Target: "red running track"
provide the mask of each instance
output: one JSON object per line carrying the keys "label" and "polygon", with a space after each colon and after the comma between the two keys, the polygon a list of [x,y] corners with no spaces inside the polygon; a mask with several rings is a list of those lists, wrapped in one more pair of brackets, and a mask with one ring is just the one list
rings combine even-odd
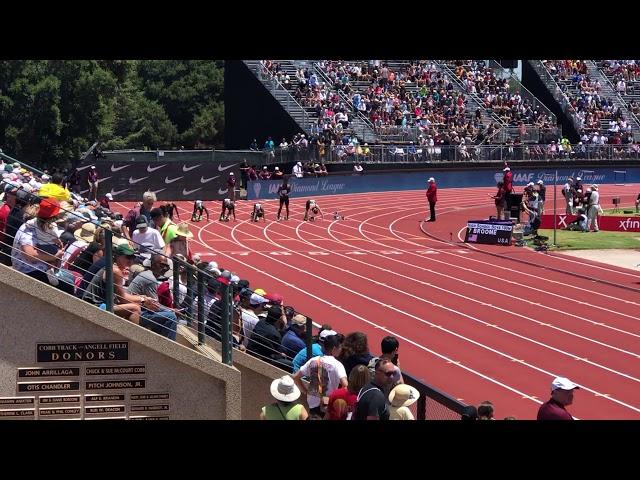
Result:
{"label": "red running track", "polygon": [[[319,197],[318,202],[326,215],[324,221],[302,222],[305,198],[292,199],[290,221],[274,222],[278,202],[263,201],[268,219],[266,223],[248,221],[253,202],[237,202],[237,222],[218,222],[219,203],[209,203],[213,221],[191,224],[194,235],[192,250],[251,281],[251,287],[280,292],[294,308],[311,316],[316,323],[328,323],[343,333],[359,330],[367,333],[371,350],[377,353],[382,336],[395,335],[400,341],[400,367],[468,404],[493,401],[497,419],[511,414],[520,419],[535,419],[539,404],[548,399],[551,379],[564,375],[582,386],[568,410],[579,419],[640,419],[640,313],[640,275],[636,271],[581,260],[559,254],[545,254],[517,247],[467,247],[457,236],[468,219],[486,218],[494,211],[488,196],[495,188],[440,189],[436,223],[420,223],[426,213],[424,190]],[[602,186],[603,207],[611,196],[618,195],[632,205],[637,186]],[[189,219],[192,205],[179,203],[181,217]],[[336,210],[347,218],[334,221],[332,213]],[[120,205],[124,214],[130,204]]]}

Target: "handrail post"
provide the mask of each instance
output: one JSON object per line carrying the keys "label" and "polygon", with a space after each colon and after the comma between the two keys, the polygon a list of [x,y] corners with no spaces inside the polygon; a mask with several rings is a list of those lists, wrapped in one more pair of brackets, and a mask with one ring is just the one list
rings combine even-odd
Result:
{"label": "handrail post", "polygon": [[201,345],[205,344],[205,320],[204,316],[205,286],[204,273],[202,269],[198,269],[197,274],[197,293],[198,297],[197,306],[198,339],[198,344]]}
{"label": "handrail post", "polygon": [[105,300],[106,310],[113,313],[114,299],[113,263],[112,237],[113,233],[110,229],[105,229]]}
{"label": "handrail post", "polygon": [[233,304],[232,299],[232,287],[228,284],[223,284],[222,301],[221,337],[222,349],[222,362],[228,365],[232,365],[231,331],[230,324],[233,318],[232,313]]}
{"label": "handrail post", "polygon": [[180,282],[180,278],[179,271],[181,266],[179,260],[174,257],[172,258],[173,272],[173,308],[180,308],[179,302],[180,296],[179,292],[180,292],[179,286]]}
{"label": "handrail post", "polygon": [[306,357],[307,361],[312,358],[312,352],[313,334],[312,330],[313,326],[313,322],[311,318],[307,316],[306,325],[306,333],[305,337],[306,349]]}
{"label": "handrail post", "polygon": [[193,312],[194,284],[194,276],[193,267],[187,263],[186,267],[187,275],[187,290],[185,299],[187,303],[186,307],[187,321],[187,326],[192,326]]}

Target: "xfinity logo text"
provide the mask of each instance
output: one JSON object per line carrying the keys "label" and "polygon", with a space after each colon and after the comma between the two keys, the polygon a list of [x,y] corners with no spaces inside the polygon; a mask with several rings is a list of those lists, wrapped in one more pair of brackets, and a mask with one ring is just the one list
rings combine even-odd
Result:
{"label": "xfinity logo text", "polygon": [[640,220],[634,220],[630,218],[625,219],[627,220],[621,220],[619,223],[619,228],[625,231],[629,229],[640,229]]}

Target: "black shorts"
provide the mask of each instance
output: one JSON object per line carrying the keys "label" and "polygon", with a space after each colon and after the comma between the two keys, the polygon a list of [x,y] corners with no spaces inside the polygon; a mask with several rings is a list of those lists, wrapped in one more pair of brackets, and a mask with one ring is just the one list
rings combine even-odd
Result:
{"label": "black shorts", "polygon": [[280,204],[280,205],[284,205],[289,206],[289,197],[287,196],[282,196],[279,198]]}

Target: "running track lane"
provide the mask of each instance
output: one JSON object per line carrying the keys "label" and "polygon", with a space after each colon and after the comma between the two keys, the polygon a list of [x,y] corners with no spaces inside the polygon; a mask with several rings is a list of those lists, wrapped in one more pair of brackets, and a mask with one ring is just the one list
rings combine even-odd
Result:
{"label": "running track lane", "polygon": [[[486,398],[490,398],[496,402],[500,409],[499,411],[505,414],[510,413],[514,413],[520,418],[530,418],[535,414],[536,406],[530,399],[526,401],[526,407],[513,409],[509,409],[509,402],[514,403],[514,398],[518,399],[531,393],[536,394],[544,400],[548,396],[547,387],[549,381],[548,374],[542,374],[542,380],[532,380],[530,385],[521,386],[520,390],[512,388],[508,385],[501,387],[496,387],[501,383],[495,380],[489,381],[484,378],[482,372],[474,373],[468,373],[470,369],[465,370],[467,364],[472,365],[473,358],[466,359],[460,366],[452,363],[445,363],[447,361],[461,361],[456,359],[456,353],[460,351],[464,352],[469,349],[469,341],[464,341],[461,345],[455,344],[455,348],[451,350],[450,357],[444,358],[438,357],[437,353],[424,355],[424,346],[411,344],[411,340],[418,343],[415,338],[431,347],[432,345],[428,343],[432,340],[430,334],[424,339],[424,334],[425,330],[437,330],[440,335],[440,331],[435,327],[425,327],[424,324],[415,326],[416,321],[413,318],[413,323],[401,328],[407,329],[407,343],[403,342],[401,355],[402,365],[407,371],[411,371],[417,373],[428,381],[452,393],[468,402],[475,403]],[[345,225],[350,225],[350,210],[345,210],[345,208],[352,209],[355,215],[358,207],[362,210],[362,204],[366,205],[371,203],[371,198],[376,198],[376,194],[364,196],[337,196],[332,198],[331,208],[327,207],[328,202],[324,198],[321,204],[324,208],[326,214],[333,210],[333,205],[340,205],[339,209],[341,213],[347,214],[347,221],[341,223]],[[353,313],[362,307],[355,305],[362,302],[361,297],[351,294],[346,300],[347,304],[354,304],[354,308],[348,310],[346,315],[342,312],[340,320],[340,330],[347,331],[359,329],[371,334],[371,327],[367,327],[360,319],[354,317]],[[320,318],[335,318],[335,307],[329,307],[326,302],[315,300],[308,306],[313,309],[302,308],[302,303],[298,302],[300,294],[295,294],[295,289],[289,293],[285,292],[288,298],[295,298],[292,302],[298,309],[308,312],[319,312],[313,316],[316,321],[329,321]],[[252,246],[248,247],[255,250],[262,249],[266,251],[284,251],[279,247],[275,249],[272,242],[276,239],[264,240],[256,240],[254,233],[257,225],[238,224],[236,230],[240,232],[236,238],[242,235],[247,239],[254,238]],[[220,247],[238,249],[232,241],[231,243],[232,247],[229,247],[228,237],[225,232],[232,228],[231,224],[221,224],[209,224],[212,230],[216,230],[215,237],[216,241],[212,242],[217,250]],[[282,269],[282,264],[273,263],[277,256],[259,257],[255,255],[251,254],[249,258],[254,265],[262,265],[262,261],[266,264],[262,268],[267,272],[277,272],[281,275],[286,271],[291,269],[288,266]],[[409,233],[413,238],[412,242],[421,245],[427,245],[432,249],[436,246],[438,254],[445,253],[449,255],[458,255],[463,258],[468,259],[459,250],[453,249],[448,245],[439,244],[428,239],[424,239],[419,241],[414,227],[414,233]],[[278,238],[293,238],[293,240],[288,242],[280,239],[280,243],[288,243],[292,250],[299,249],[302,251],[309,251],[308,246],[296,242],[295,236],[289,237],[290,233],[286,231],[278,236],[280,226],[287,228],[293,221],[289,222],[275,223],[266,225],[273,225],[268,230],[275,227],[273,235]],[[424,214],[424,210],[422,198],[418,195],[423,192],[418,192],[417,196],[413,191],[414,210],[418,212],[416,218],[421,218]],[[327,246],[331,245],[330,238],[320,232],[319,234],[308,233],[303,236],[312,239],[318,239],[314,242]],[[326,285],[319,288],[318,282],[323,282],[323,280],[314,279],[310,282],[306,279],[303,284],[304,288],[316,292],[326,290]],[[335,276],[347,276],[342,272],[336,272],[334,268],[325,267],[320,271],[323,275],[333,279],[334,283],[339,283]],[[492,367],[495,371],[497,361],[492,358],[485,364],[480,367],[486,370],[485,375],[489,376],[494,373]],[[387,333],[381,333],[376,330],[374,325],[373,334],[370,339],[372,349],[375,350],[380,338]],[[393,326],[388,326],[388,330],[395,333],[393,329],[400,329],[401,325],[407,321],[403,319],[403,315],[399,315],[399,319],[394,317]],[[376,245],[367,244],[368,240],[361,237],[361,241],[357,242],[353,239],[351,243],[357,243],[360,248],[364,247],[370,250],[375,250]],[[438,221],[434,224],[429,224],[432,226],[440,224],[441,220],[445,218],[443,214],[444,210],[441,205],[445,206],[448,200],[443,196],[439,206],[440,215]],[[229,267],[239,271],[245,271],[246,276],[252,280],[252,286],[259,285],[253,281],[256,276],[252,273],[246,272],[246,267],[238,267],[234,266]],[[585,400],[572,407],[572,412],[577,416],[584,418],[589,418],[588,413],[582,414],[577,410],[581,403],[586,406]],[[330,222],[319,222],[315,224],[308,223],[303,224],[303,228],[319,227]],[[248,217],[249,204],[245,209],[238,208],[239,219],[244,215]],[[371,308],[368,301],[365,305],[364,315],[358,315],[362,318],[371,313]],[[299,277],[309,277],[308,273],[303,275],[298,272],[294,277],[294,282],[298,285],[300,284]],[[434,357],[429,361],[433,364],[435,359],[435,364],[425,370],[425,357]],[[588,410],[603,412],[602,406],[596,405],[590,405]],[[461,190],[457,190],[453,204],[460,202]],[[516,372],[515,376],[532,376],[529,366],[529,372]],[[510,359],[512,363],[523,365],[516,356],[512,355]],[[422,318],[425,312],[421,309],[415,317]],[[223,262],[219,259],[221,264],[229,268],[227,259]],[[612,412],[613,418],[622,418],[618,413]],[[370,274],[374,278],[381,272],[377,271]],[[580,383],[588,384],[587,382],[571,377]],[[482,354],[473,353],[470,357],[482,356]],[[296,209],[294,215],[300,214],[301,209]],[[309,270],[308,257],[305,271]],[[365,290],[365,296],[371,294],[369,290]],[[502,356],[498,354],[498,358],[504,358],[504,352],[501,352]],[[424,255],[426,257],[433,258],[437,255]],[[326,261],[327,256],[323,255],[321,260]],[[468,336],[472,334],[465,331],[463,335]],[[460,372],[465,372],[466,376],[461,377]],[[331,316],[326,316],[322,311],[326,311]],[[282,285],[281,291],[289,287]],[[291,258],[287,256],[286,260],[288,264]],[[204,228],[200,227],[200,233],[203,233]],[[448,344],[452,343],[450,334]],[[207,244],[213,239],[207,238]],[[352,239],[359,238],[352,234]],[[294,201],[291,206],[295,205],[298,201]],[[328,248],[335,248],[337,245],[333,245]],[[451,378],[455,378],[455,382],[451,382]],[[273,214],[267,209],[268,215]],[[414,226],[418,223],[414,221],[412,221]],[[340,225],[340,222],[335,222],[335,225]],[[485,356],[487,350],[485,346],[484,351]],[[534,355],[534,361],[539,357]],[[382,196],[378,195],[378,202]],[[320,237],[326,241],[319,241]],[[267,281],[267,277],[260,281]],[[508,392],[508,395],[503,395],[504,392]],[[409,203],[402,201],[403,205]],[[420,201],[415,201],[416,196]],[[443,322],[449,318],[443,318]],[[387,220],[382,218],[383,223]],[[503,400],[502,395],[507,397]],[[520,400],[519,404],[525,403]],[[263,225],[261,222],[260,226],[262,229]],[[520,391],[524,389],[527,393]],[[217,213],[214,208],[214,215]],[[412,257],[411,261],[416,262]],[[635,415],[630,418],[637,418]],[[302,258],[298,254],[296,257]],[[490,330],[485,326],[485,330]],[[500,391],[500,396],[496,393]],[[474,394],[477,398],[473,399]],[[455,303],[460,304],[458,300]],[[383,306],[382,308],[378,310],[384,310]],[[419,336],[416,337],[416,331]],[[478,325],[473,328],[477,329]],[[371,259],[367,258],[367,262]],[[309,282],[311,286],[307,286]],[[415,361],[412,357],[416,357]],[[446,366],[442,366],[443,362]],[[380,250],[379,245],[377,250]],[[271,284],[274,284],[272,279]],[[374,296],[377,293],[373,292]],[[295,296],[290,297],[290,294]],[[380,323],[375,324],[380,326]],[[441,338],[437,335],[436,338]],[[482,338],[483,342],[486,339]],[[442,386],[447,384],[447,387]],[[543,393],[539,394],[540,390]],[[497,414],[502,416],[502,413]],[[312,261],[311,264],[316,263]],[[472,339],[477,342],[478,340]],[[460,326],[455,328],[461,328]],[[594,396],[593,398],[599,398]]]}

